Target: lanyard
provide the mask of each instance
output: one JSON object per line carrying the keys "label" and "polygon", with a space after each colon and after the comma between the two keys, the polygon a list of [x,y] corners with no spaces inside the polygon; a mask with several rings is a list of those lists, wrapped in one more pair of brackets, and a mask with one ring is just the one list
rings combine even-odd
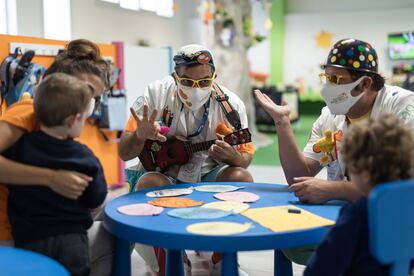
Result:
{"label": "lanyard", "polygon": [[196,132],[193,133],[187,136],[187,138],[189,138],[197,136],[201,133],[204,128],[207,121],[209,110],[210,102],[210,98],[206,104],[204,104],[204,112],[202,120]]}

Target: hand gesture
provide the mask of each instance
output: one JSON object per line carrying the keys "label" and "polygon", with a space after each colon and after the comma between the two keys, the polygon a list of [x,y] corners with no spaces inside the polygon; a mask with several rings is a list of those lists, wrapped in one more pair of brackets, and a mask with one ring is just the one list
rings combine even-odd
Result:
{"label": "hand gesture", "polygon": [[157,109],[154,109],[148,118],[148,106],[144,104],[143,110],[143,114],[142,119],[139,117],[133,108],[130,108],[130,111],[135,120],[137,124],[136,137],[137,135],[138,140],[144,141],[148,139],[161,141],[162,142],[166,141],[167,138],[164,135],[160,134],[160,125],[155,121],[157,114]]}
{"label": "hand gesture", "polygon": [[261,90],[256,89],[254,92],[257,100],[258,102],[262,107],[272,118],[275,122],[277,124],[281,122],[281,121],[285,119],[289,120],[290,111],[289,107],[285,101],[282,102],[282,105],[278,105],[271,100],[268,96],[260,91]]}

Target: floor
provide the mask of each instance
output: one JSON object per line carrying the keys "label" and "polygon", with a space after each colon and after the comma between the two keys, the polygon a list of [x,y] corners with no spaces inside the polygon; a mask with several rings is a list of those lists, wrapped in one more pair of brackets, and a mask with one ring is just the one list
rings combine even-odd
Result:
{"label": "floor", "polygon": [[[254,252],[242,252],[238,254],[238,258],[241,269],[252,276],[262,276],[273,275],[273,251],[256,251]],[[282,168],[278,166],[250,165],[249,170],[254,178],[255,182],[272,183],[286,184]],[[192,267],[191,274],[187,273],[187,275],[202,276],[211,275],[210,270],[210,253],[203,252],[199,255],[192,251],[188,251],[187,254],[192,263]],[[157,275],[152,273],[149,267],[147,267],[143,259],[134,251],[132,255],[132,276],[144,276]],[[293,269],[294,275],[298,276],[303,274],[304,266],[294,264]],[[123,193],[120,189],[115,191],[111,192],[111,196],[117,196]],[[326,172],[321,172],[320,177],[323,177]]]}

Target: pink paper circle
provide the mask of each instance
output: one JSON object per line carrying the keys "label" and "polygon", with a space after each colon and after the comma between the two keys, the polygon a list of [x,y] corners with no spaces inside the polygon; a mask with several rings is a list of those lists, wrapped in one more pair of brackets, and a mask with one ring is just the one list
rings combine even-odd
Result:
{"label": "pink paper circle", "polygon": [[219,193],[214,195],[215,198],[225,201],[248,202],[254,202],[261,198],[257,195],[249,192],[225,192],[223,193]]}
{"label": "pink paper circle", "polygon": [[127,205],[122,206],[117,209],[119,212],[127,215],[136,216],[151,216],[158,215],[162,212],[164,208],[155,206],[145,203],[141,203],[137,204],[133,204]]}

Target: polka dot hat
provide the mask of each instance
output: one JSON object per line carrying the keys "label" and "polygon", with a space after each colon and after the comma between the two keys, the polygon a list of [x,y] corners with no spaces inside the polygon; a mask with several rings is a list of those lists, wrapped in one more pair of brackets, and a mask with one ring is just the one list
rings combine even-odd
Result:
{"label": "polka dot hat", "polygon": [[331,66],[343,68],[352,70],[368,72],[377,73],[378,75],[378,60],[376,52],[374,48],[368,43],[360,40],[352,39],[343,39],[335,43],[330,51],[326,62],[327,63],[323,65],[323,69],[326,66]]}

